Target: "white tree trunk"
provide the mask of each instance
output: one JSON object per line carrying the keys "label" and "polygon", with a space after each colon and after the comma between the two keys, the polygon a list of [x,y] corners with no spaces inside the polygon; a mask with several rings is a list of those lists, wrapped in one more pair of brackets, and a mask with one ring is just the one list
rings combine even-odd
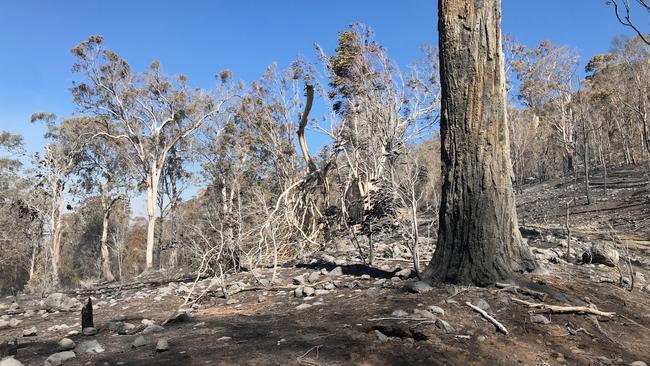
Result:
{"label": "white tree trunk", "polygon": [[153,162],[147,178],[148,183],[147,186],[147,214],[148,218],[146,252],[146,268],[153,268],[153,254],[155,235],[156,207],[156,201],[158,192],[159,180],[161,172],[157,164]]}

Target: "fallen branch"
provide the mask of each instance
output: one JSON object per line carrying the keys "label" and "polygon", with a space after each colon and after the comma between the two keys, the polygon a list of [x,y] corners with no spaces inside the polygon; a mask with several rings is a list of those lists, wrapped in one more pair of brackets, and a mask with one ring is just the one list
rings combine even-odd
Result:
{"label": "fallen branch", "polygon": [[509,333],[507,329],[499,322],[493,317],[491,316],[485,311],[476,306],[471,304],[470,302],[466,302],[465,304],[482,315],[482,316],[493,324],[500,331],[506,335],[510,334]]}
{"label": "fallen branch", "polygon": [[534,308],[538,309],[543,312],[547,313],[568,314],[566,313],[589,314],[596,315],[605,317],[610,318],[617,314],[614,312],[606,312],[591,308],[583,306],[570,306],[552,305],[541,303],[533,303],[522,300],[516,298],[512,298],[512,300],[519,303],[527,306],[530,308]]}

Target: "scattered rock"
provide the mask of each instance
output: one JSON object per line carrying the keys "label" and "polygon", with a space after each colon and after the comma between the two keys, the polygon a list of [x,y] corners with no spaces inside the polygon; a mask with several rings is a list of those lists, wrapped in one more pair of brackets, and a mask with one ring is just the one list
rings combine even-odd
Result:
{"label": "scattered rock", "polygon": [[631,363],[630,362],[630,366],[647,366],[647,364],[643,361],[635,361]]}
{"label": "scattered rock", "polygon": [[61,352],[53,354],[48,357],[44,363],[44,366],[61,366],[67,361],[75,358],[76,356],[75,352],[71,351],[63,351],[65,352]]}
{"label": "scattered rock", "polygon": [[439,328],[443,330],[447,333],[451,333],[455,332],[455,330],[447,321],[440,319],[438,319],[435,321],[435,325]]}
{"label": "scattered rock", "polygon": [[415,309],[413,312],[414,314],[426,319],[435,320],[437,319],[436,315],[435,315],[427,310],[425,310]]}
{"label": "scattered rock", "polygon": [[111,321],[107,324],[107,329],[108,327],[109,331],[116,332],[118,333],[123,331],[125,327],[124,326],[125,323],[121,321]]}
{"label": "scattered rock", "polygon": [[169,350],[169,344],[167,340],[165,339],[159,339],[157,342],[156,348],[156,352],[164,352],[168,350]]}
{"label": "scattered rock", "polygon": [[294,290],[294,296],[300,298],[302,298],[304,296],[303,291],[303,287],[299,287]]}
{"label": "scattered rock", "polygon": [[96,328],[92,327],[87,327],[82,329],[82,334],[86,336],[93,336],[97,334],[98,332],[98,330]]}
{"label": "scattered rock", "polygon": [[312,305],[307,303],[302,303],[304,304],[301,304],[297,306],[296,305],[296,310],[302,310],[307,309],[311,307],[312,307]]}
{"label": "scattered rock", "polygon": [[443,308],[433,305],[431,305],[427,307],[427,310],[432,313],[435,314],[439,315],[444,316],[445,312]]}
{"label": "scattered rock", "polygon": [[338,266],[333,269],[326,275],[331,276],[341,276],[343,275],[343,271],[342,267]]}
{"label": "scattered rock", "polygon": [[144,336],[140,335],[136,337],[131,346],[133,348],[138,348],[146,345],[147,343],[146,339]]}
{"label": "scattered rock", "polygon": [[306,283],[304,276],[305,275],[301,275],[293,277],[292,281],[294,285],[305,285]]}
{"label": "scattered rock", "polygon": [[318,272],[313,272],[309,275],[308,280],[309,281],[307,282],[312,283],[318,282],[318,281],[320,277],[320,273]]}
{"label": "scattered rock", "polygon": [[471,303],[475,306],[483,310],[488,311],[490,308],[490,306],[488,302],[481,298],[477,298]]}
{"label": "scattered rock", "polygon": [[405,286],[406,290],[413,293],[425,293],[430,291],[434,288],[427,283],[422,281],[410,281],[412,282],[407,282]]}
{"label": "scattered rock", "polygon": [[18,327],[17,326],[22,322],[21,320],[13,319],[13,318],[9,320],[0,320],[0,330],[1,330]]}
{"label": "scattered rock", "polygon": [[409,315],[406,311],[399,309],[395,309],[391,314],[392,317],[406,317]]}
{"label": "scattered rock", "polygon": [[311,287],[304,287],[303,290],[303,295],[306,297],[313,296],[315,293],[315,289]]}
{"label": "scattered rock", "polygon": [[411,277],[413,272],[411,269],[407,268],[408,269],[402,269],[394,274],[394,275],[403,279],[407,279]]}
{"label": "scattered rock", "polygon": [[96,340],[86,340],[88,341],[83,341],[75,347],[75,351],[78,353],[101,353],[105,351],[104,347]]}
{"label": "scattered rock", "polygon": [[543,315],[539,314],[535,314],[537,315],[533,315],[529,318],[532,323],[543,324],[547,324],[551,323],[550,319],[549,319]]}
{"label": "scattered rock", "polygon": [[29,337],[36,336],[37,334],[37,329],[34,327],[30,327],[32,328],[25,329],[23,330],[22,335],[24,337]]}
{"label": "scattered rock", "polygon": [[68,338],[63,338],[58,342],[58,346],[59,350],[64,351],[68,351],[74,349],[76,346],[75,342],[72,340]]}
{"label": "scattered rock", "polygon": [[612,246],[604,243],[598,244],[593,244],[589,250],[583,252],[582,257],[582,262],[584,263],[603,264],[607,266],[613,267],[617,265],[619,261],[620,256],[618,251]]}
{"label": "scattered rock", "polygon": [[79,311],[82,307],[82,305],[77,299],[71,298],[62,293],[53,293],[46,298],[44,302],[45,309],[50,312],[59,311],[67,312],[74,311]]}
{"label": "scattered rock", "polygon": [[388,341],[390,338],[378,330],[375,330],[374,332],[377,337],[379,340],[379,341],[383,343]]}
{"label": "scattered rock", "polygon": [[9,357],[3,358],[0,362],[0,366],[23,366],[23,364],[19,361],[13,358],[13,356],[11,356]]}
{"label": "scattered rock", "polygon": [[164,329],[162,326],[154,324],[150,324],[146,326],[146,327],[142,332],[142,334],[150,334],[160,332],[164,330]]}

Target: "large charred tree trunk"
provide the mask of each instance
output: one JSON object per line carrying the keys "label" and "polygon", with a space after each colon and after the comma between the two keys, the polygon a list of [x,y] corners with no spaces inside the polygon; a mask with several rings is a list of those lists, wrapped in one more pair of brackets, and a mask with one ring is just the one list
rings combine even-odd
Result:
{"label": "large charred tree trunk", "polygon": [[504,64],[500,26],[501,0],[439,0],[439,37],[442,102],[441,132],[442,142],[443,182],[442,199],[439,214],[439,234],[437,248],[423,277],[430,280],[464,284],[485,285],[512,277],[517,273],[536,268],[534,258],[521,238],[518,228],[511,178],[512,168],[509,156],[509,141],[506,109]]}

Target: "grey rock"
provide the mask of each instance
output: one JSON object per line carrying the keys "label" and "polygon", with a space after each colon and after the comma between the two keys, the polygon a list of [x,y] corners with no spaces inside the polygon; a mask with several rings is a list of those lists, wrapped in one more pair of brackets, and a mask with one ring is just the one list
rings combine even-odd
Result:
{"label": "grey rock", "polygon": [[48,357],[44,363],[44,366],[61,366],[67,361],[75,358],[76,356],[75,352],[71,351],[63,351],[65,352],[60,352],[53,354]]}
{"label": "grey rock", "polygon": [[23,364],[19,361],[13,358],[13,356],[11,356],[9,357],[3,358],[0,362],[0,366],[23,366]]}
{"label": "grey rock", "polygon": [[142,334],[150,334],[160,332],[164,330],[164,329],[162,326],[154,324],[150,324],[146,326],[146,327],[142,332]]}
{"label": "grey rock", "polygon": [[315,296],[320,296],[328,294],[329,292],[328,290],[320,289],[316,289],[314,293]]}
{"label": "grey rock", "polygon": [[455,330],[447,321],[440,319],[438,319],[435,321],[435,325],[439,328],[443,330],[447,333],[451,333],[455,332]]}
{"label": "grey rock", "polygon": [[44,302],[45,309],[50,312],[59,311],[67,312],[74,311],[78,311],[82,308],[82,304],[77,299],[68,297],[68,296],[62,293],[53,293],[46,298]]}
{"label": "grey rock", "polygon": [[86,336],[93,336],[97,334],[98,332],[98,330],[96,328],[92,327],[87,327],[82,329],[82,334]]}
{"label": "grey rock", "polygon": [[338,266],[333,269],[326,275],[331,276],[341,276],[343,275],[343,271],[342,267]]}
{"label": "grey rock", "polygon": [[405,311],[401,309],[395,309],[391,314],[392,317],[407,317],[409,314]]}
{"label": "grey rock", "polygon": [[394,275],[403,279],[406,279],[411,277],[413,271],[412,270],[407,268],[408,269],[402,269],[394,274]]}
{"label": "grey rock", "polygon": [[294,296],[300,298],[302,298],[304,296],[303,291],[303,287],[299,287],[294,290]]}
{"label": "grey rock", "polygon": [[618,251],[610,244],[601,243],[599,244],[593,244],[590,249],[582,253],[582,262],[585,263],[602,264],[608,266],[614,267],[618,264],[620,255]]}
{"label": "grey rock", "polygon": [[131,346],[133,348],[138,348],[146,345],[147,343],[146,339],[144,336],[140,335],[136,337]]}
{"label": "grey rock", "polygon": [[238,299],[230,298],[226,301],[226,305],[231,305],[239,303]]}
{"label": "grey rock", "polygon": [[32,328],[25,329],[23,330],[22,335],[24,337],[29,337],[36,336],[37,334],[37,329],[34,327],[30,327]]}
{"label": "grey rock", "polygon": [[74,349],[76,346],[75,342],[72,340],[68,338],[63,338],[58,342],[58,346],[59,350],[64,351],[66,351]]}
{"label": "grey rock", "polygon": [[22,322],[21,320],[13,319],[13,318],[9,320],[0,320],[0,330],[1,330],[18,327],[17,326]]}
{"label": "grey rock", "polygon": [[293,277],[292,281],[294,285],[305,285],[306,283],[304,276],[305,275],[301,275]]}
{"label": "grey rock", "polygon": [[107,328],[111,331],[114,332],[118,332],[118,333],[124,330],[124,324],[126,324],[122,321],[111,321],[107,324]]}
{"label": "grey rock", "polygon": [[375,330],[374,332],[377,337],[379,341],[383,343],[388,341],[390,338],[378,330]]}
{"label": "grey rock", "polygon": [[323,285],[323,288],[326,290],[330,290],[330,291],[335,289],[335,285],[333,283],[329,282]]}
{"label": "grey rock", "polygon": [[311,307],[312,307],[312,305],[307,303],[302,303],[304,304],[301,304],[297,306],[296,305],[296,310],[302,310],[307,309]]}
{"label": "grey rock", "polygon": [[488,302],[481,298],[478,298],[473,301],[472,300],[472,304],[477,307],[483,310],[488,311],[490,308],[490,306]]}
{"label": "grey rock", "polygon": [[550,319],[549,319],[543,315],[539,314],[535,314],[537,315],[533,315],[529,318],[532,323],[543,324],[545,325],[551,323]]}
{"label": "grey rock", "polygon": [[413,312],[414,314],[426,319],[435,320],[437,319],[437,316],[427,310],[425,310],[415,309]]}
{"label": "grey rock", "polygon": [[307,282],[312,283],[318,282],[318,281],[320,277],[320,273],[318,272],[313,272],[309,275],[308,280],[309,281]]}
{"label": "grey rock", "polygon": [[435,314],[439,315],[444,316],[445,312],[441,307],[435,305],[431,305],[427,307],[427,310],[432,313]]}
{"label": "grey rock", "polygon": [[303,288],[303,295],[306,297],[313,296],[315,293],[315,289],[307,286]]}
{"label": "grey rock", "polygon": [[334,263],[336,260],[337,259],[333,256],[328,254],[322,254],[321,258],[324,262],[329,263]]}
{"label": "grey rock", "polygon": [[647,366],[647,364],[643,361],[635,361],[631,363],[630,362],[630,366]]}
{"label": "grey rock", "polygon": [[370,275],[366,274],[363,274],[361,277],[362,280],[369,280],[371,279]]}
{"label": "grey rock", "polygon": [[434,288],[427,283],[422,281],[410,281],[412,282],[407,282],[405,286],[406,290],[413,293],[425,293],[430,291]]}
{"label": "grey rock", "polygon": [[75,347],[75,351],[78,353],[101,353],[105,351],[105,348],[96,340],[86,340],[88,341],[83,341],[80,343]]}
{"label": "grey rock", "polygon": [[157,342],[156,348],[156,352],[164,352],[168,350],[169,350],[169,344],[167,340],[168,339],[159,339]]}

